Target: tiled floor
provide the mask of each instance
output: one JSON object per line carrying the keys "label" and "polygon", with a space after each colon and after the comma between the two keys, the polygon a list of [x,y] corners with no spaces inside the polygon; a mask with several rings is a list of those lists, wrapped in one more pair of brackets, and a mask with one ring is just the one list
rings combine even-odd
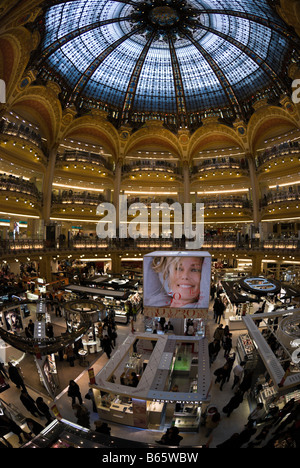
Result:
{"label": "tiled floor", "polygon": [[[242,404],[232,414],[229,419],[222,411],[223,408],[233,395],[233,391],[231,388],[233,376],[224,386],[221,392],[219,386],[214,383],[214,376],[212,375],[211,402],[217,407],[221,414],[221,421],[218,427],[213,431],[209,447],[214,448],[220,443],[228,439],[231,435],[244,429],[250,410],[247,398],[245,398]],[[141,442],[153,443],[162,436],[163,431],[144,430],[136,428],[109,423],[111,430],[111,434],[116,437],[121,437],[126,439],[137,440]],[[47,397],[45,390],[42,394],[44,400],[50,407],[55,404],[59,412],[64,419],[75,422],[77,422],[71,405],[71,401],[67,394],[67,385],[57,397],[54,402]],[[65,381],[69,379],[74,378],[80,387],[83,398],[89,390],[89,382],[87,369],[80,367],[77,362],[75,368],[65,367],[65,373],[69,373]],[[12,383],[11,388],[0,395],[1,399],[17,408],[26,417],[30,417],[45,425],[45,420],[34,418],[25,408],[19,400],[20,392]],[[181,433],[183,439],[180,445],[182,447],[190,447],[202,445],[207,441],[205,428],[201,427],[199,433]],[[106,363],[108,359],[103,353],[92,365],[96,376]],[[117,344],[120,344],[131,331],[130,326],[119,325],[118,330],[118,335]],[[94,429],[94,423],[98,418],[97,414],[93,413],[92,404],[89,400],[84,399],[84,403],[90,412],[91,429]],[[40,391],[37,392],[30,384],[30,376],[25,375],[29,393],[35,400],[40,395]],[[217,359],[213,364],[211,368],[212,374],[215,369],[223,365],[225,361],[221,350]],[[211,311],[207,329],[208,335],[212,335],[217,325],[213,322],[212,313]],[[144,317],[139,315],[135,327],[137,331],[145,332],[143,323]],[[14,435],[8,439],[15,447],[19,446],[17,436]],[[242,331],[233,331],[233,341],[234,347],[237,338]],[[53,323],[57,318],[53,317]]]}

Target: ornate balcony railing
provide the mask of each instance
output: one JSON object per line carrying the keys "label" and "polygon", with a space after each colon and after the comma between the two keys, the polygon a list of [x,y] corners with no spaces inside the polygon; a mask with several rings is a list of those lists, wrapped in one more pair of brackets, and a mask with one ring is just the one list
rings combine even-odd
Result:
{"label": "ornate balcony railing", "polygon": [[261,202],[261,207],[266,207],[270,205],[281,203],[284,203],[292,201],[300,201],[300,192],[296,191],[291,191],[287,192],[277,192],[273,194],[270,193],[261,199],[260,204]]}
{"label": "ornate balcony railing", "polygon": [[86,151],[82,150],[70,149],[65,151],[62,153],[58,154],[57,161],[57,165],[65,165],[68,163],[81,163],[95,167],[99,168],[103,168],[109,171],[113,171],[113,165],[108,161],[100,154]]}
{"label": "ornate balcony railing", "polygon": [[43,150],[44,146],[42,139],[38,132],[34,128],[30,126],[26,126],[25,124],[21,123],[19,124],[14,122],[10,122],[6,120],[2,120],[0,124],[0,133],[17,137],[28,141]]}
{"label": "ornate balcony railing", "polygon": [[105,201],[105,197],[102,193],[98,194],[90,193],[86,192],[80,193],[74,193],[71,191],[63,191],[61,195],[52,194],[52,204],[73,205],[94,205],[96,206],[100,203]]}
{"label": "ornate balcony railing", "polygon": [[248,200],[247,198],[239,197],[232,196],[232,197],[217,199],[219,198],[204,198],[201,200],[204,205],[204,209],[224,209],[228,208],[233,209],[235,208],[240,209],[251,209],[252,205],[252,201]]}
{"label": "ornate balcony railing", "polygon": [[261,154],[256,157],[256,164],[257,168],[259,168],[266,163],[267,163],[278,158],[282,158],[288,155],[291,159],[294,155],[296,160],[300,155],[300,146],[298,141],[291,141],[289,142],[285,142],[267,149]]}
{"label": "ornate balcony railing", "polygon": [[12,192],[15,194],[25,195],[33,197],[37,200],[41,201],[41,194],[33,183],[14,176],[7,176],[3,174],[0,177],[0,192]]}
{"label": "ornate balcony railing", "polygon": [[122,169],[124,173],[138,173],[141,171],[146,171],[165,172],[171,174],[177,175],[181,175],[181,169],[174,163],[168,161],[152,160],[148,160],[142,159],[144,160],[138,160],[128,164],[125,164]]}
{"label": "ornate balcony railing", "polygon": [[246,159],[235,159],[231,157],[218,157],[214,158],[207,159],[198,164],[193,166],[192,171],[193,174],[200,174],[209,171],[221,171],[225,170],[244,171],[248,171],[248,163]]}
{"label": "ornate balcony railing", "polygon": [[[35,253],[39,254],[43,252],[62,253],[66,253],[71,251],[78,252],[88,251],[108,253],[112,251],[118,251],[122,252],[127,250],[144,251],[156,249],[168,250],[173,249],[177,250],[185,248],[185,239],[162,238],[152,239],[103,239],[79,237],[71,240],[55,241],[52,242],[43,240],[26,239],[4,240],[0,241],[0,256]],[[218,238],[220,239],[205,239],[202,249],[206,250],[219,251],[225,250],[231,252],[241,251],[288,252],[293,252],[293,254],[300,254],[300,239],[276,239],[260,241],[259,239],[255,239],[247,241],[237,241],[235,238],[229,239]]]}

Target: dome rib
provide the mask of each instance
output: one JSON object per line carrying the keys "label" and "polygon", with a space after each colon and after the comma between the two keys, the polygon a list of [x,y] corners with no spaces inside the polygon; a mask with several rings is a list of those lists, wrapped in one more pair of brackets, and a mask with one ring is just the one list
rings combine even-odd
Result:
{"label": "dome rib", "polygon": [[202,55],[213,71],[216,77],[228,98],[230,104],[239,115],[244,117],[244,113],[241,107],[238,99],[230,83],[225,75],[214,59],[212,57],[191,35],[184,31],[182,31],[189,39],[194,46],[200,53]]}
{"label": "dome rib", "polygon": [[266,27],[282,35],[286,39],[294,41],[299,47],[300,41],[296,36],[292,34],[288,31],[280,24],[269,19],[263,18],[263,17],[246,12],[231,10],[225,10],[221,11],[218,9],[201,9],[201,13],[210,15],[208,14],[222,15],[226,14],[226,16],[231,16],[248,20],[256,23]]}
{"label": "dome rib", "polygon": [[39,64],[40,64],[59,49],[69,42],[81,35],[103,26],[124,21],[129,21],[131,17],[127,16],[126,17],[114,18],[109,19],[95,22],[83,27],[75,29],[58,39],[47,47],[42,53],[41,58]]}
{"label": "dome rib", "polygon": [[274,83],[275,87],[281,91],[283,90],[278,87],[278,80],[282,85],[285,90],[286,86],[283,82],[278,74],[273,70],[271,66],[267,64],[265,60],[260,57],[256,52],[232,37],[219,31],[214,28],[205,25],[201,25],[201,28],[215,35],[220,37],[226,41],[230,43],[237,48],[246,55],[260,67],[265,73]]}
{"label": "dome rib", "polygon": [[89,66],[81,76],[74,87],[72,94],[75,101],[77,100],[82,93],[88,81],[106,58],[125,41],[142,30],[142,27],[135,27],[131,32],[127,33],[105,49]]}
{"label": "dome rib", "polygon": [[175,48],[173,40],[170,34],[168,34],[168,38],[170,50],[172,66],[173,74],[174,84],[176,99],[177,113],[182,124],[186,124],[182,118],[182,114],[187,114],[187,109],[185,97],[184,88],[183,82],[181,74],[180,67]]}
{"label": "dome rib", "polygon": [[144,47],[137,61],[133,71],[129,80],[124,101],[122,108],[122,118],[124,118],[126,112],[130,112],[133,106],[137,87],[143,65],[152,43],[157,33],[153,32]]}

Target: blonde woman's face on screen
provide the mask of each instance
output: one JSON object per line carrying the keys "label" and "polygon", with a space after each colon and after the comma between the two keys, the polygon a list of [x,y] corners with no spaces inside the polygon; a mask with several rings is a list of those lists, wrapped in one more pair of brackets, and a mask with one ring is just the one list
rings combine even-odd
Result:
{"label": "blonde woman's face on screen", "polygon": [[179,263],[170,265],[169,286],[172,292],[174,302],[175,301],[180,301],[187,304],[189,303],[198,301],[200,290],[200,285],[202,266],[203,259],[198,257],[186,257],[181,259]]}

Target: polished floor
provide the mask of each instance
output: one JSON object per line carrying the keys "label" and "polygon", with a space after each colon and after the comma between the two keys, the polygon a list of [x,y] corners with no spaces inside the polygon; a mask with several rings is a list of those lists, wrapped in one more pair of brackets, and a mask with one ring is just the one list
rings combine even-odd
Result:
{"label": "polished floor", "polygon": [[[93,410],[91,401],[84,398],[89,389],[89,379],[87,369],[80,366],[78,361],[75,361],[75,366],[71,368],[66,362],[62,363],[63,368],[59,369],[61,391],[54,401],[49,398],[41,385],[37,385],[38,379],[37,372],[34,366],[28,374],[21,360],[20,365],[25,377],[25,381],[29,394],[35,399],[41,395],[50,408],[54,405],[62,418],[76,423],[76,418],[71,404],[71,400],[67,395],[68,381],[73,378],[78,384],[84,400],[84,404],[90,412],[91,430],[95,429],[94,422],[99,419],[97,414]],[[245,395],[243,403],[233,412],[229,418],[221,411],[233,395],[232,384],[232,374],[229,382],[225,384],[222,391],[214,381],[213,371],[223,365],[225,361],[222,350],[221,350],[216,361],[212,365],[211,370],[212,376],[211,401],[218,409],[221,414],[221,422],[209,438],[209,447],[214,448],[219,444],[225,441],[235,433],[239,433],[243,430],[250,412],[253,408],[249,407],[248,399]],[[110,423],[111,435],[140,442],[153,443],[160,438],[165,430],[146,430]],[[25,408],[20,400],[20,390],[11,383],[10,388],[1,394],[0,399],[11,406],[15,410],[19,411],[21,417],[29,417],[34,419],[45,426],[45,419],[33,417]],[[206,428],[202,426],[198,432],[191,433],[183,432],[180,447],[196,447],[207,443]],[[92,366],[96,375],[108,361],[107,356],[101,352],[101,355],[89,355],[90,366]],[[118,333],[117,344],[120,344],[131,331],[130,325],[118,325]],[[210,312],[207,327],[207,336],[210,341],[216,327],[212,312]],[[139,315],[135,324],[136,331],[144,332],[144,315]],[[20,446],[17,435],[10,435],[8,439],[15,448]],[[63,319],[53,316],[52,321],[55,325],[63,326]],[[233,331],[233,344],[235,348],[237,338],[244,331]],[[10,353],[14,354],[19,353],[11,349]],[[26,423],[23,428],[28,432]]]}

